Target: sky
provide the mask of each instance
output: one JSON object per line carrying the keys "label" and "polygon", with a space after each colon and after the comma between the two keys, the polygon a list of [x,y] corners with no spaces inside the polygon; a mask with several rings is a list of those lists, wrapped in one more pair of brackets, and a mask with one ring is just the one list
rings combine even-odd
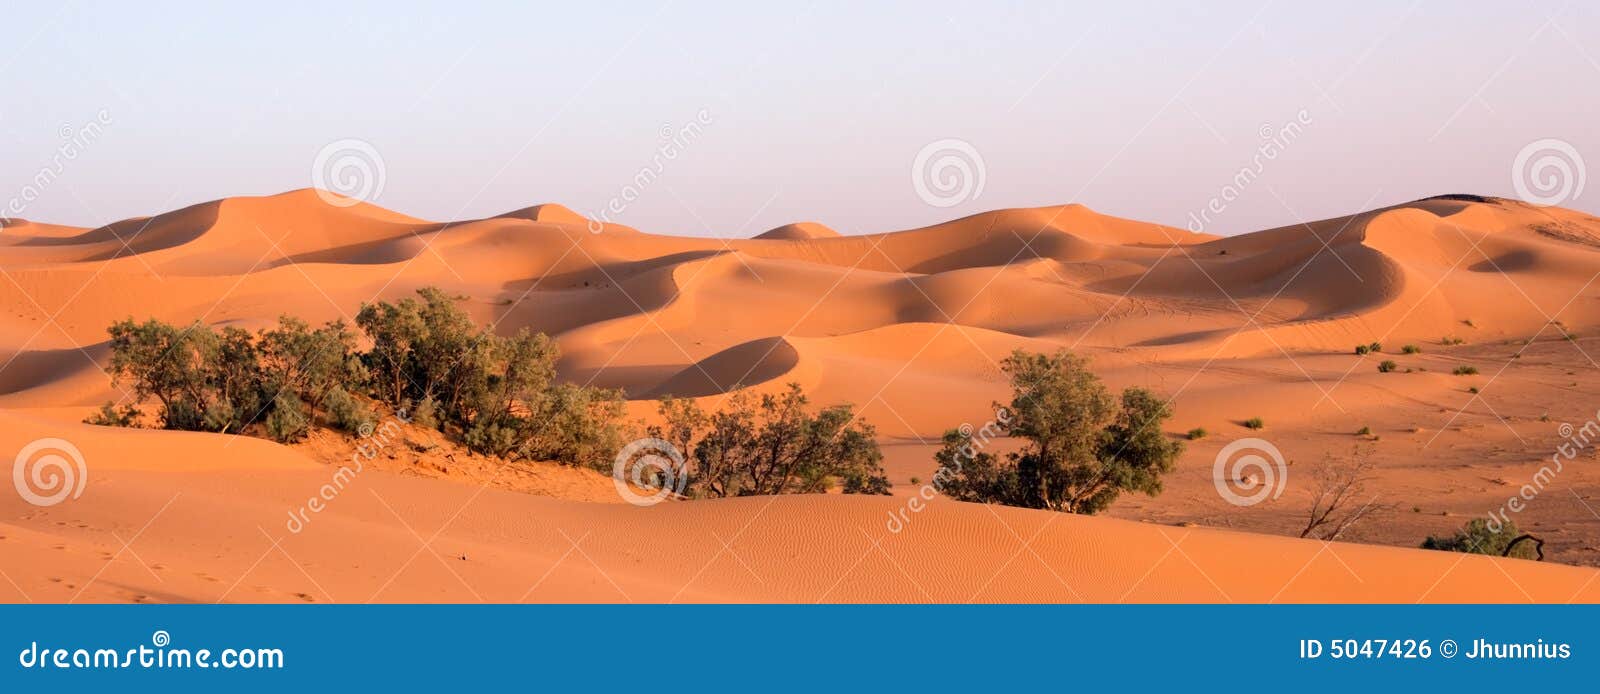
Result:
{"label": "sky", "polygon": [[1600,11],[1592,3],[1346,2],[1315,9],[1308,3],[639,2],[478,3],[0,3],[7,29],[0,55],[0,209],[9,216],[88,227],[235,195],[258,195],[341,182],[375,204],[432,220],[479,218],[548,201],[655,233],[740,237],[791,222],[813,220],[852,234],[911,228],[991,209],[1079,203],[1104,213],[1194,228],[1203,210],[1205,232],[1233,234],[1330,217],[1446,192],[1527,197],[1517,172],[1564,206],[1600,212],[1600,183],[1588,182],[1584,159],[1600,167]]}

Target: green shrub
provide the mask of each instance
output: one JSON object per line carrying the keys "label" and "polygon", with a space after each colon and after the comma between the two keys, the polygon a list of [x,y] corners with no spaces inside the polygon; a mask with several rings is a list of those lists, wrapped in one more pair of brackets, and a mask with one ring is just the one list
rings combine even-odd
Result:
{"label": "green shrub", "polygon": [[1382,352],[1382,348],[1381,343],[1377,342],[1373,342],[1368,346],[1371,353],[1378,353]]}
{"label": "green shrub", "polygon": [[407,413],[412,424],[426,429],[438,430],[441,423],[439,417],[437,401],[431,395],[426,397]]}
{"label": "green shrub", "polygon": [[265,428],[269,437],[281,443],[295,442],[305,437],[312,421],[305,405],[295,394],[288,392],[281,392],[274,400],[271,409],[265,420]]}
{"label": "green shrub", "polygon": [[374,426],[377,420],[376,415],[368,405],[349,393],[342,386],[334,386],[327,394],[324,402],[327,409],[329,423],[335,428],[346,433],[357,434]]}
{"label": "green shrub", "polygon": [[1420,347],[1414,344],[1407,344],[1402,347],[1402,352],[1405,354],[1417,354],[1422,352]]}
{"label": "green shrub", "polygon": [[1393,372],[1398,369],[1398,364],[1391,360],[1383,360],[1378,366],[1378,371],[1382,373],[1388,373]]}
{"label": "green shrub", "polygon": [[1485,518],[1477,518],[1470,521],[1454,535],[1445,537],[1429,536],[1420,546],[1426,549],[1498,556],[1508,556],[1521,559],[1536,559],[1535,543],[1527,541],[1519,542],[1513,547],[1510,543],[1521,535],[1514,521],[1508,519],[1496,527]]}
{"label": "green shrub", "polygon": [[1198,427],[1188,431],[1186,437],[1190,440],[1199,440],[1205,438],[1208,433],[1204,428],[1198,428]]}
{"label": "green shrub", "polygon": [[1253,417],[1244,421],[1243,425],[1247,428],[1254,430],[1258,430],[1264,428],[1264,423],[1262,419],[1258,417]]}
{"label": "green shrub", "polygon": [[944,492],[955,499],[1090,514],[1105,509],[1124,492],[1160,493],[1164,476],[1173,470],[1183,445],[1166,437],[1161,425],[1173,415],[1167,403],[1146,389],[1126,388],[1118,403],[1082,359],[1064,350],[1051,355],[1015,351],[1005,360],[1002,367],[1010,377],[1013,390],[1008,419],[997,423],[998,434],[1026,440],[1022,450],[1006,454],[1004,461],[975,443],[972,430],[950,430],[944,436],[944,445],[937,455]]}
{"label": "green shrub", "polygon": [[155,399],[159,404],[159,419],[162,426],[171,429],[200,430],[210,383],[206,365],[217,349],[217,337],[209,328],[197,322],[184,329],[153,319],[138,324],[130,319],[115,323],[108,329],[111,360],[108,369],[114,384],[130,383],[138,400]]}
{"label": "green shrub", "polygon": [[142,413],[135,405],[127,405],[119,407],[108,401],[83,421],[88,424],[102,426],[129,427],[135,427]]}
{"label": "green shrub", "polygon": [[873,427],[854,415],[851,405],[839,405],[812,412],[800,385],[791,383],[783,393],[754,396],[747,391],[737,392],[726,401],[725,409],[711,413],[704,412],[694,401],[666,398],[658,406],[664,425],[649,427],[649,435],[667,440],[682,451],[690,468],[685,493],[698,497],[721,497],[826,492],[837,487],[847,494],[889,494],[890,484],[884,473]]}
{"label": "green shrub", "polygon": [[326,397],[335,389],[343,389],[347,385],[354,385],[351,371],[356,361],[353,357],[355,337],[342,320],[333,321],[313,331],[302,319],[282,315],[275,328],[261,332],[259,340],[260,364],[267,391],[275,395],[284,391],[291,392],[314,412],[322,408]]}
{"label": "green shrub", "polygon": [[1477,375],[1479,372],[1475,366],[1465,365],[1457,366],[1452,372],[1453,375],[1461,376],[1464,375]]}
{"label": "green shrub", "polygon": [[472,450],[499,457],[509,457],[518,447],[518,434],[514,427],[487,420],[476,423],[463,434],[463,442]]}
{"label": "green shrub", "polygon": [[1365,344],[1357,345],[1354,349],[1354,353],[1357,355],[1367,355],[1370,351],[1370,346]]}
{"label": "green shrub", "polygon": [[1372,436],[1372,431],[1369,426],[1362,426],[1356,433],[1357,436]]}
{"label": "green shrub", "polygon": [[374,346],[360,359],[371,375],[374,392],[380,400],[398,409],[408,402],[419,403],[431,397],[436,401],[441,419],[467,427],[474,418],[473,406],[494,369],[490,362],[496,338],[490,333],[475,326],[466,312],[456,305],[456,299],[435,288],[427,287],[417,290],[419,300],[407,298],[393,304],[386,302],[363,305],[356,316],[356,323],[367,335]]}

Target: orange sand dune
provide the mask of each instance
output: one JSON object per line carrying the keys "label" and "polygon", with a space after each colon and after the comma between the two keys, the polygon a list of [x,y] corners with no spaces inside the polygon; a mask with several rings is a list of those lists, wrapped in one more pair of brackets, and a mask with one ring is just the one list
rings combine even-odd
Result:
{"label": "orange sand dune", "polygon": [[[514,600],[548,571],[528,600],[748,600],[1593,600],[1592,570],[1404,550],[1505,504],[1564,440],[1559,424],[1589,422],[1599,401],[1600,219],[1574,211],[1453,195],[1224,239],[1096,213],[1080,205],[990,211],[920,229],[844,237],[813,221],[786,225],[749,239],[671,237],[591,221],[556,203],[481,219],[435,222],[302,190],[267,197],[231,198],[86,230],[11,219],[0,238],[0,419],[6,447],[49,436],[71,439],[92,460],[85,496],[44,510],[0,494],[0,570],[35,599],[69,599],[119,548],[109,533],[128,538],[173,495],[173,506],[138,541],[139,556],[168,568],[151,572],[120,554],[83,599],[472,599]],[[399,299],[426,285],[447,289],[476,320],[505,335],[524,328],[551,333],[562,348],[562,377],[627,391],[632,415],[650,417],[652,398],[671,393],[717,406],[733,388],[774,389],[798,381],[818,404],[850,402],[877,427],[898,499],[822,498],[673,503],[647,510],[570,500],[600,500],[609,482],[584,471],[521,471],[526,483],[482,485],[493,467],[393,462],[364,476],[314,528],[284,538],[283,519],[333,473],[338,439],[311,452],[225,436],[93,429],[75,424],[90,408],[125,395],[105,377],[107,324],[128,317],[260,327],[289,312],[314,322],[351,318],[364,301]],[[1160,497],[1125,497],[1097,520],[938,502],[898,535],[884,536],[887,515],[933,475],[932,448],[945,429],[988,422],[1008,390],[998,362],[1014,349],[1080,351],[1113,387],[1145,386],[1173,400],[1171,435],[1202,427]],[[1377,464],[1372,492],[1389,514],[1346,539],[1394,546],[1310,544],[1271,536],[1297,534],[1310,479],[1300,465],[1362,446]],[[1600,472],[1576,462],[1518,518],[1560,563],[1600,565]],[[1231,439],[1265,437],[1291,461],[1288,488],[1279,500],[1242,509],[1216,494],[1212,458]],[[439,541],[390,584],[382,583],[421,542],[395,516]],[[1036,543],[988,581],[1019,543],[1048,522]],[[719,537],[742,559],[697,570],[722,548]],[[1351,348],[1375,341],[1384,353],[1357,357]],[[1254,416],[1268,424],[1256,432],[1240,425]],[[447,513],[473,497],[457,521]]]}
{"label": "orange sand dune", "polygon": [[836,237],[841,236],[838,232],[819,223],[813,222],[801,222],[784,225],[772,229],[753,237],[757,239],[780,240],[795,240],[802,241]]}
{"label": "orange sand dune", "polygon": [[1600,601],[1596,571],[1522,561],[1300,540],[937,501],[890,529],[890,514],[901,509],[901,499],[835,496],[775,497],[667,504],[650,508],[575,502],[366,470],[348,479],[322,508],[291,530],[289,516],[332,480],[332,469],[260,440],[173,432],[96,430],[5,413],[0,445],[15,447],[44,432],[72,439],[90,466],[90,480],[81,498],[49,508],[32,507],[9,495],[0,500],[0,546],[5,547],[0,599],[42,602],[209,602],[612,601],[1267,602],[1342,601],[1419,602]]}

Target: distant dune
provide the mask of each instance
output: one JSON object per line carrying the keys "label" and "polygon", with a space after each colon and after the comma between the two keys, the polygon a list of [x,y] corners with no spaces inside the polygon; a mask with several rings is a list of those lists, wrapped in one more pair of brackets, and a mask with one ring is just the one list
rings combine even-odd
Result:
{"label": "distant dune", "polygon": [[[1354,540],[1409,547],[1499,506],[1563,440],[1556,425],[1590,421],[1599,402],[1600,220],[1580,212],[1470,196],[1447,196],[1226,238],[1100,214],[1080,205],[990,211],[923,228],[846,236],[815,222],[790,223],[745,240],[664,236],[608,224],[596,234],[581,214],[551,203],[483,219],[431,222],[363,203],[341,208],[304,189],[274,196],[230,198],[86,230],[12,219],[0,237],[0,451],[49,435],[70,439],[90,458],[90,481],[83,498],[44,510],[0,494],[1,568],[24,592],[0,581],[0,600],[62,600],[88,582],[124,538],[176,496],[137,545],[153,572],[122,556],[83,600],[471,600],[456,572],[490,600],[1206,600],[1555,601],[1600,599],[1594,570],[1382,547],[1315,543],[1270,535],[1296,534],[1308,477],[1294,475],[1281,501],[1250,508],[1231,507],[1215,493],[1211,458],[1232,438],[1263,436],[1299,464],[1366,446],[1379,464],[1373,490],[1395,513]],[[473,481],[374,470],[314,528],[270,551],[286,508],[303,502],[331,472],[326,459],[262,441],[213,435],[98,429],[76,424],[92,406],[123,395],[104,374],[108,324],[126,317],[258,327],[287,312],[314,322],[352,317],[363,301],[398,299],[431,284],[459,296],[472,317],[506,335],[526,327],[557,338],[563,378],[626,390],[633,416],[649,417],[654,397],[670,394],[717,403],[736,387],[764,389],[799,381],[817,403],[852,402],[878,428],[899,499],[791,498],[666,504],[649,510],[592,502],[609,481],[578,477],[533,486],[557,500],[493,488],[475,500]],[[1144,385],[1174,400],[1173,436],[1198,426],[1212,434],[1192,443],[1161,497],[1120,500],[1107,518],[1080,518],[938,501],[903,534],[885,534],[884,519],[932,476],[932,445],[946,429],[989,421],[1007,389],[997,363],[1013,349],[1081,351],[1112,386]],[[1558,562],[1600,564],[1600,516],[1600,472],[1574,463],[1518,522],[1540,530]],[[380,588],[419,544],[390,511],[441,541]],[[1383,353],[1358,358],[1351,348],[1377,341]],[[1237,425],[1250,416],[1267,420],[1259,433]],[[580,537],[586,557],[567,556]]]}
{"label": "distant dune", "polygon": [[757,239],[778,240],[812,240],[839,237],[839,233],[821,224],[813,222],[799,222],[785,225],[771,229],[756,236]]}

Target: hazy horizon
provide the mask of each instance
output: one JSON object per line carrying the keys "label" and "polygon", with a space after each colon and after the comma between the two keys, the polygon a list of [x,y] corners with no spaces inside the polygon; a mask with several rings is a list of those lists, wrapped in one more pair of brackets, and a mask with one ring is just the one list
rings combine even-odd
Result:
{"label": "hazy horizon", "polygon": [[[633,191],[614,221],[657,233],[743,237],[790,222],[813,220],[850,234],[907,228],[997,208],[1079,203],[1108,214],[1181,226],[1231,186],[1233,199],[1205,222],[1206,232],[1231,234],[1335,216],[1447,192],[1519,197],[1512,175],[1520,153],[1539,141],[1559,141],[1578,156],[1573,190],[1557,204],[1596,213],[1600,193],[1583,190],[1583,158],[1600,162],[1600,63],[1587,45],[1600,45],[1600,9],[1583,5],[1367,4],[1326,9],[1254,2],[1174,9],[1151,5],[1074,5],[996,9],[949,2],[865,8],[842,3],[755,7],[670,2],[501,9],[466,5],[440,9],[405,3],[329,8],[299,3],[262,13],[167,4],[116,6],[6,4],[15,39],[0,51],[0,77],[11,96],[0,108],[0,205],[29,196],[15,217],[88,227],[228,196],[270,194],[313,185],[312,170],[331,142],[358,140],[383,158],[382,183],[371,203],[437,221],[481,217],[552,201],[590,216]],[[930,144],[948,140],[965,147],[960,189],[932,204],[911,176]],[[1296,130],[1263,161],[1260,148],[1293,122]],[[663,159],[664,136],[694,126]],[[1549,89],[1551,75],[1565,75],[1561,93]]]}

